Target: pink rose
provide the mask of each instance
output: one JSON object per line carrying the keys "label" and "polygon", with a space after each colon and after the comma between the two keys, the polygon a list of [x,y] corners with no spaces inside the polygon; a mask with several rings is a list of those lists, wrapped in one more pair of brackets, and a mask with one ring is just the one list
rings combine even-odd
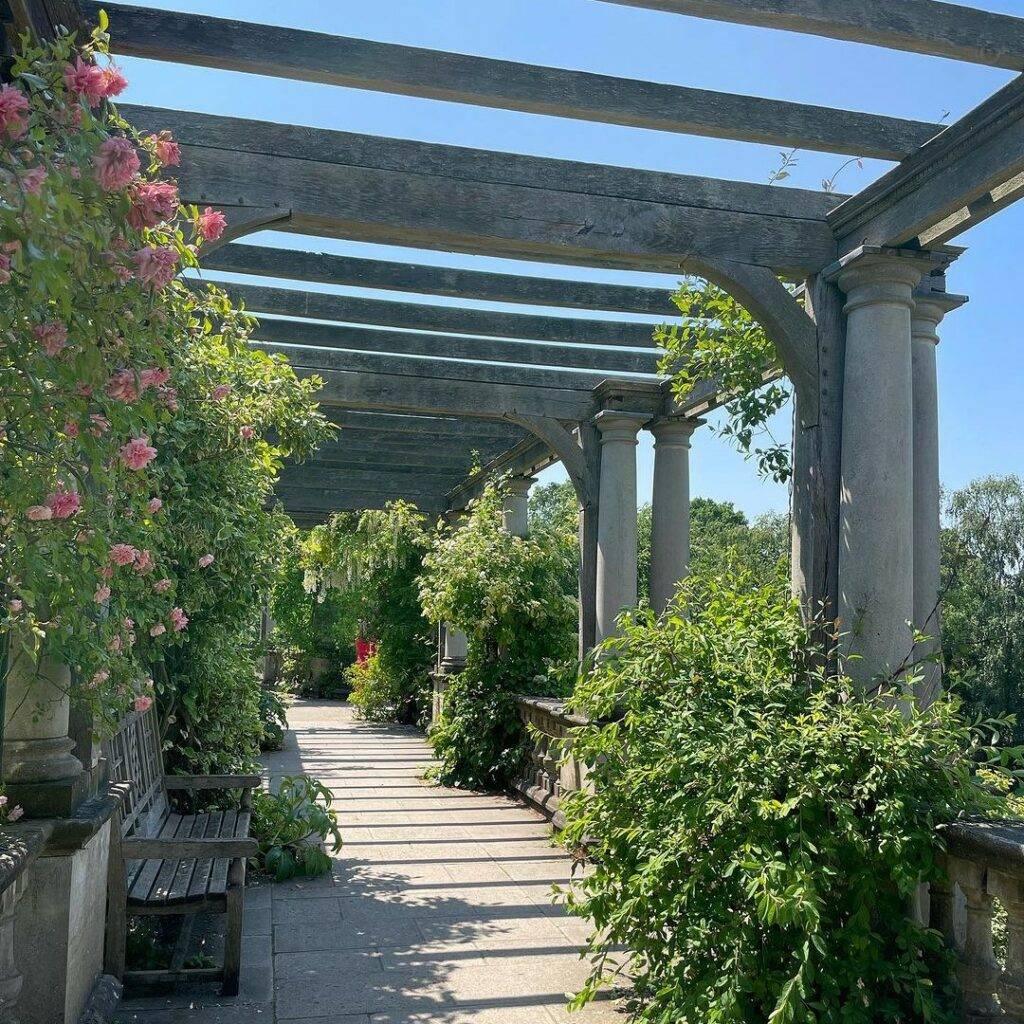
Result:
{"label": "pink rose", "polygon": [[90,420],[93,425],[88,432],[93,436],[98,437],[109,430],[111,426],[110,421],[102,414],[90,414]]}
{"label": "pink rose", "polygon": [[223,384],[215,387],[211,393],[211,398],[216,401],[223,400],[232,390],[230,385]]}
{"label": "pink rose", "polygon": [[171,579],[167,578],[163,578],[153,583],[153,588],[154,592],[162,594],[169,590],[172,585]]}
{"label": "pink rose", "polygon": [[10,256],[5,253],[0,253],[0,284],[8,284],[12,276],[10,270],[12,263]]}
{"label": "pink rose", "polygon": [[135,711],[141,713],[146,711],[151,707],[153,702],[152,697],[141,695],[135,698],[133,706]]}
{"label": "pink rose", "polygon": [[137,558],[140,552],[136,548],[129,544],[125,543],[119,543],[114,545],[110,548],[109,555],[110,561],[118,566],[124,566],[133,563]]}
{"label": "pink rose", "polygon": [[115,64],[111,64],[102,70],[102,90],[101,95],[105,98],[111,98],[117,96],[127,87],[128,83],[120,70]]}
{"label": "pink rose", "polygon": [[152,637],[156,637],[165,633],[166,632],[166,628],[163,623],[157,623],[149,629],[149,635]]}
{"label": "pink rose", "polygon": [[122,462],[126,467],[137,471],[146,467],[157,455],[156,449],[150,445],[148,436],[142,436],[134,438],[119,449],[119,456]]}
{"label": "pink rose", "polygon": [[110,587],[104,584],[97,588],[94,594],[93,599],[96,604],[101,604],[109,599],[112,592]]}
{"label": "pink rose", "polygon": [[135,402],[139,397],[139,383],[134,372],[129,369],[121,369],[111,376],[104,388],[106,395],[112,399],[129,403]]}
{"label": "pink rose", "polygon": [[103,684],[109,679],[110,675],[109,670],[103,669],[96,672],[91,679],[91,684],[94,686],[98,686]]}
{"label": "pink rose", "polygon": [[112,652],[120,654],[123,650],[124,642],[120,635],[115,635],[107,645]]}
{"label": "pink rose", "polygon": [[43,185],[47,178],[47,173],[46,168],[40,165],[29,169],[22,176],[22,185],[26,192],[33,195],[38,195],[41,191]]}
{"label": "pink rose", "polygon": [[188,623],[188,618],[180,607],[174,607],[169,616],[173,630],[179,632],[185,629]]}
{"label": "pink rose", "polygon": [[79,425],[72,420],[67,420],[64,426],[64,431],[67,436],[72,439],[79,437],[80,430]]}
{"label": "pink rose", "polygon": [[159,388],[166,384],[171,375],[170,369],[158,368],[151,368],[142,371],[139,376],[140,383],[143,389],[151,387]]}
{"label": "pink rose", "polygon": [[77,396],[82,397],[91,397],[93,390],[92,386],[90,384],[82,382],[76,383],[74,391]]}
{"label": "pink rose", "polygon": [[33,334],[47,356],[53,357],[66,347],[68,333],[65,325],[58,321],[48,321],[33,328]]}
{"label": "pink rose", "polygon": [[53,518],[53,511],[48,505],[37,505],[27,508],[25,514],[28,519],[34,521],[47,521]]}
{"label": "pink rose", "polygon": [[46,496],[45,503],[52,511],[54,519],[67,519],[80,509],[80,496],[74,491],[66,488],[62,488]]}
{"label": "pink rose", "polygon": [[171,182],[153,181],[138,181],[130,190],[131,205],[128,215],[129,224],[136,230],[154,227],[164,221],[170,220],[177,212],[179,200],[177,188]]}
{"label": "pink rose", "polygon": [[84,61],[78,55],[74,65],[67,65],[64,70],[64,78],[65,84],[69,91],[85,99],[89,106],[96,106],[103,97],[106,87],[103,70],[95,65]]}
{"label": "pink rose", "polygon": [[8,608],[11,614],[19,614],[23,609],[23,601],[20,599],[13,599],[8,602]]}
{"label": "pink rose", "polygon": [[206,553],[198,559],[198,563],[197,564],[199,568],[205,568],[214,562],[214,556],[210,553]]}
{"label": "pink rose", "polygon": [[241,437],[245,440],[251,440],[255,433],[254,428],[248,424],[241,427],[240,432]]}
{"label": "pink rose", "polygon": [[127,139],[119,137],[106,139],[93,158],[95,178],[104,191],[115,191],[129,185],[140,168],[140,161],[134,145]]}
{"label": "pink rose", "polygon": [[29,102],[20,90],[10,85],[5,85],[0,90],[0,134],[5,135],[11,140],[20,139],[25,133],[27,129],[27,123],[26,116],[29,109]]}
{"label": "pink rose", "polygon": [[147,574],[154,569],[155,563],[152,554],[147,548],[140,552],[135,565],[136,571],[140,574]]}
{"label": "pink rose", "polygon": [[151,514],[156,514],[162,507],[163,503],[161,499],[157,497],[153,497],[147,504],[147,511]]}
{"label": "pink rose", "polygon": [[211,207],[207,207],[198,218],[197,223],[198,232],[205,241],[212,241],[220,238],[227,226],[227,222],[223,213],[219,211],[214,211]]}
{"label": "pink rose", "polygon": [[136,277],[143,283],[149,284],[156,289],[164,288],[173,278],[177,270],[178,252],[170,245],[163,246],[148,246],[136,251],[133,256]]}
{"label": "pink rose", "polygon": [[127,631],[129,631],[134,628],[135,624],[133,619],[129,617],[125,617],[122,621],[123,628]]}
{"label": "pink rose", "polygon": [[157,161],[164,167],[180,165],[180,147],[171,137],[169,132],[163,131],[158,135],[149,135],[148,140],[153,142]]}
{"label": "pink rose", "polygon": [[112,580],[114,573],[114,567],[111,565],[105,565],[101,568],[99,573],[102,579],[107,580]]}

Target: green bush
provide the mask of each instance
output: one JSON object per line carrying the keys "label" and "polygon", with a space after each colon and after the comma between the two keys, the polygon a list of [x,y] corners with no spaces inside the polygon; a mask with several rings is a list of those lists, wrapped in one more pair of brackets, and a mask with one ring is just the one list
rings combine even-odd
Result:
{"label": "green bush", "polygon": [[350,699],[364,720],[372,722],[394,722],[406,717],[408,695],[401,679],[383,669],[379,657],[375,655],[361,663],[353,663],[345,672],[350,691]]}
{"label": "green bush", "polygon": [[637,1001],[634,1020],[648,1024],[828,1022],[949,1021],[948,963],[940,936],[914,923],[907,910],[918,883],[938,877],[936,826],[963,815],[998,810],[1002,799],[982,787],[974,769],[993,756],[959,716],[958,701],[945,697],[925,712],[909,710],[892,696],[867,700],[852,693],[847,679],[827,678],[811,667],[809,638],[782,582],[752,587],[749,575],[691,579],[664,624],[643,613],[624,623],[622,638],[607,645],[594,670],[579,682],[572,706],[593,722],[576,730],[572,750],[590,769],[593,788],[565,800],[567,845],[586,848],[594,869],[564,896],[571,911],[594,921],[593,972],[576,1003],[586,1003],[603,983],[616,947],[629,948]]}
{"label": "green bush", "polygon": [[426,557],[419,591],[427,615],[466,632],[468,641],[466,666],[451,682],[445,696],[443,713],[429,738],[439,762],[435,776],[445,785],[482,789],[503,788],[522,760],[525,737],[513,702],[516,694],[539,696],[561,694],[550,668],[575,658],[577,611],[576,600],[566,593],[566,578],[575,558],[571,540],[564,532],[537,530],[528,538],[515,537],[503,529],[501,499],[496,488],[488,488],[459,528],[438,538]]}
{"label": "green bush", "polygon": [[307,776],[283,777],[276,793],[259,792],[254,795],[252,833],[259,843],[258,865],[280,882],[298,874],[315,878],[330,871],[330,860],[321,845],[331,838],[333,852],[338,852],[342,844],[336,813],[331,808],[333,798],[330,790],[321,783]]}
{"label": "green bush", "polygon": [[265,752],[282,750],[284,733],[287,728],[286,704],[283,696],[276,690],[263,687],[260,692],[258,704],[261,727],[260,750]]}

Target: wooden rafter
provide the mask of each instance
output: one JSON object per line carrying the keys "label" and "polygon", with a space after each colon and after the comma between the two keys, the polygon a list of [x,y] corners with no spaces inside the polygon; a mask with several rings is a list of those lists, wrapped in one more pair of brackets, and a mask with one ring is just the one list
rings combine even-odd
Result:
{"label": "wooden rafter", "polygon": [[802,277],[835,260],[835,242],[824,218],[844,198],[825,193],[485,151],[168,110],[124,106],[125,116],[142,129],[169,128],[184,145],[181,180],[183,197],[194,201],[288,208],[292,214],[282,229],[301,233],[557,262],[676,272],[685,264],[699,274],[701,258],[769,267]]}
{"label": "wooden rafter", "polygon": [[869,44],[921,54],[938,56],[1017,71],[1024,70],[1024,19],[934,0],[759,0],[603,0],[608,3],[664,11],[693,17],[783,30]]}
{"label": "wooden rafter", "polygon": [[837,109],[512,62],[211,17],[108,3],[82,2],[83,11],[93,15],[103,6],[111,17],[115,51],[132,56],[447,101],[674,132],[894,160],[904,157],[941,129],[938,125]]}

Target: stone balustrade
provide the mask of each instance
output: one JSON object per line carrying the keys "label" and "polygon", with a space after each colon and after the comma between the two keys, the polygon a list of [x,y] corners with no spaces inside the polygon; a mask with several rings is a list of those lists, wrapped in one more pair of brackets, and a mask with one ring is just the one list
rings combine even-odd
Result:
{"label": "stone balustrade", "polygon": [[41,854],[53,830],[53,824],[46,822],[27,822],[0,828],[0,1020],[7,1024],[18,1024],[17,1008],[24,979],[18,951],[15,938],[15,907],[26,889],[31,872],[31,865]]}
{"label": "stone balustrade", "polygon": [[585,767],[570,755],[565,757],[570,732],[574,727],[585,723],[585,719],[567,712],[563,699],[518,697],[516,701],[520,718],[531,735],[530,754],[523,776],[513,784],[513,789],[530,804],[549,817],[556,828],[561,828],[565,822],[560,807],[562,795],[581,788],[587,784]]}

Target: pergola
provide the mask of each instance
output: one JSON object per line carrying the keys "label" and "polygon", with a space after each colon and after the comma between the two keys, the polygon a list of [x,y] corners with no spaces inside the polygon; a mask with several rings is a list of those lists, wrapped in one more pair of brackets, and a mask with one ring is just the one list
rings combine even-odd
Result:
{"label": "pergola", "polygon": [[[793,514],[794,585],[808,612],[824,607],[848,629],[847,647],[864,656],[850,670],[864,679],[899,664],[912,645],[908,622],[928,628],[938,596],[938,458],[934,344],[942,314],[965,300],[946,292],[945,271],[961,251],[946,243],[1018,198],[1024,188],[1024,82],[1018,78],[951,126],[471,56],[92,0],[13,0],[15,16],[44,34],[108,11],[116,54],[552,116],[890,160],[896,166],[855,196],[495,152],[183,111],[123,106],[125,117],[143,129],[170,129],[183,148],[182,198],[225,210],[232,240],[271,226],[276,231],[575,266],[696,274],[721,285],[752,312],[774,342],[795,391]],[[459,512],[489,475],[525,478],[554,459],[562,461],[578,493],[582,512],[582,644],[612,631],[616,612],[635,601],[636,439],[641,427],[656,434],[652,598],[660,608],[687,564],[689,438],[701,415],[723,399],[710,381],[679,406],[658,376],[650,323],[608,319],[608,312],[671,316],[667,294],[654,289],[431,267],[230,242],[205,257],[204,267],[253,279],[227,289],[262,317],[258,343],[325,381],[322,400],[345,431],[311,463],[287,469],[278,493],[299,523],[312,523],[339,509],[373,507],[402,496],[433,513]],[[1024,20],[929,0],[602,0],[630,6],[860,42],[1020,71],[1024,66]],[[362,298],[265,285],[264,278],[590,312],[587,318]],[[509,507],[525,500],[525,488],[512,486]]]}

